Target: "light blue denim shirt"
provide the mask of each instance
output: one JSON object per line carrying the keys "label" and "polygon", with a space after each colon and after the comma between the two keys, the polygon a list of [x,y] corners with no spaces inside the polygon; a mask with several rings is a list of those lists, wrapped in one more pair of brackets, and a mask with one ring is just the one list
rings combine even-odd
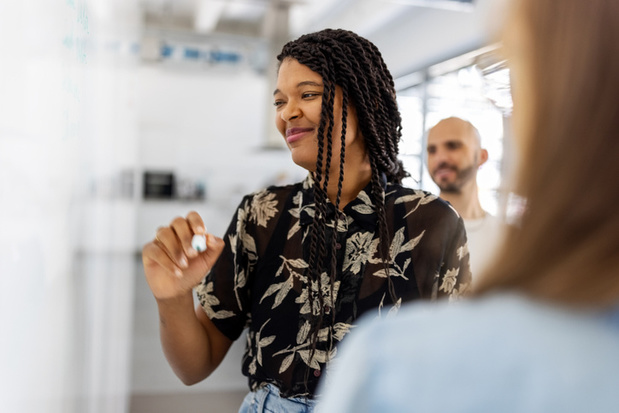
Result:
{"label": "light blue denim shirt", "polygon": [[402,309],[396,317],[386,320],[364,319],[342,343],[339,354],[319,391],[317,413],[405,412],[472,412],[530,413],[543,412],[619,412],[619,310],[607,313],[590,313],[549,306],[512,295],[497,295],[480,300],[470,300],[449,304],[414,304]]}

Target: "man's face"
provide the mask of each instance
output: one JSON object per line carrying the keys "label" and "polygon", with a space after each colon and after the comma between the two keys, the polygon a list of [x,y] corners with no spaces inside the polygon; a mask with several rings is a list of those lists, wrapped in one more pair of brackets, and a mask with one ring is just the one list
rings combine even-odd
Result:
{"label": "man's face", "polygon": [[438,186],[442,192],[451,193],[460,193],[465,184],[476,179],[477,169],[481,165],[480,158],[481,151],[478,139],[471,128],[462,121],[449,119],[440,122],[428,132],[427,145],[427,160],[428,170],[433,180]]}

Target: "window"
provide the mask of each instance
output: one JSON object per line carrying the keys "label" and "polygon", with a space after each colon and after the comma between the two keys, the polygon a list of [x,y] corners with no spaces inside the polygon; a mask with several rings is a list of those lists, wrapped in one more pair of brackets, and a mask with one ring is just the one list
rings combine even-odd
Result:
{"label": "window", "polygon": [[[488,84],[487,75],[483,76],[474,58],[488,51],[478,51],[434,66],[396,81],[398,100],[403,122],[402,139],[400,147],[400,157],[411,177],[404,181],[405,185],[426,190],[438,194],[439,190],[430,177],[425,164],[425,132],[443,118],[455,116],[468,120],[479,129],[482,141],[482,147],[488,150],[489,159],[479,170],[477,178],[480,200],[483,208],[493,214],[499,214],[500,194],[502,179],[502,164],[504,156],[504,137],[506,118],[509,112],[497,106],[496,99],[491,100],[497,92],[497,86]],[[502,91],[503,100],[499,103],[505,103],[507,95]],[[506,73],[501,74],[504,78]]]}

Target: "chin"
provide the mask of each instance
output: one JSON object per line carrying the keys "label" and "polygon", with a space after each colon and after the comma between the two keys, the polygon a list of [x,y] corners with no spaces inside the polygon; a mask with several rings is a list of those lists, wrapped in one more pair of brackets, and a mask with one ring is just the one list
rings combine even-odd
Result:
{"label": "chin", "polygon": [[293,162],[297,165],[310,172],[313,172],[316,168],[316,161],[314,160],[309,161],[309,160],[301,158],[301,159],[298,158],[293,155],[292,158]]}

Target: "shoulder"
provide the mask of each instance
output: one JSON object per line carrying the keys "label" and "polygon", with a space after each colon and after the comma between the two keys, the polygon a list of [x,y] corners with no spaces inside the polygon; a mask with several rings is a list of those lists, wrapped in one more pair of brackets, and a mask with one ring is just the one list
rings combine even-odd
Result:
{"label": "shoulder", "polygon": [[387,185],[385,193],[386,204],[403,205],[408,208],[412,208],[426,212],[431,211],[443,213],[455,217],[459,217],[457,211],[447,202],[438,196],[427,191],[405,187],[399,184],[393,184],[391,183]]}
{"label": "shoulder", "polygon": [[[381,321],[363,320],[363,325],[370,329],[374,329],[374,334],[383,341],[394,335],[402,333],[401,326],[409,326],[410,335],[421,336],[427,334],[436,338],[444,338],[446,342],[457,338],[462,344],[468,344],[472,347],[479,347],[482,339],[486,339],[486,346],[494,340],[507,341],[511,338],[530,336],[538,333],[552,339],[558,338],[564,335],[574,335],[574,327],[590,331],[607,328],[604,323],[598,322],[598,317],[595,313],[573,310],[541,303],[515,294],[496,294],[485,298],[464,300],[454,303],[413,303],[403,307],[396,317]],[[514,345],[513,351],[528,347],[528,344],[519,342]],[[432,340],[414,340],[419,343],[409,343],[408,345],[422,346]],[[619,327],[615,331],[608,329],[619,341]],[[505,343],[502,350],[510,349],[509,343]],[[436,343],[431,343],[431,347],[438,349]],[[437,325],[447,327],[437,329]],[[573,340],[580,340],[574,336]]]}
{"label": "shoulder", "polygon": [[455,209],[446,201],[431,193],[426,191],[404,187],[400,185],[388,184],[385,194],[385,207],[388,214],[392,214],[393,219],[410,227],[428,230],[438,236],[443,236],[452,238],[454,233],[464,233],[464,224],[462,219]]}
{"label": "shoulder", "polygon": [[281,186],[272,186],[252,192],[244,196],[239,205],[236,212],[237,222],[254,223],[262,227],[267,227],[269,222],[274,222],[271,218],[279,216],[284,210],[286,203],[290,196],[302,191],[302,183],[298,183]]}
{"label": "shoulder", "polygon": [[295,194],[303,189],[303,183],[297,183],[293,184],[278,186],[271,186],[254,191],[244,196],[240,204],[240,208],[251,209],[270,207],[281,208],[286,199],[294,192]]}
{"label": "shoulder", "polygon": [[[362,370],[374,384],[369,392],[381,398],[380,392],[403,393],[402,399],[415,398],[421,411],[566,411],[553,409],[565,404],[560,394],[584,385],[595,395],[602,395],[607,403],[611,399],[604,392],[619,385],[619,379],[615,373],[619,367],[619,358],[615,356],[619,343],[619,327],[610,328],[598,315],[559,308],[537,303],[516,295],[497,295],[479,300],[466,300],[455,303],[412,303],[403,307],[395,317],[385,320],[363,319],[344,342],[341,351],[345,363],[348,352],[362,355],[365,359]],[[576,397],[568,402],[586,408],[586,401]],[[610,382],[600,386],[600,377],[613,378]],[[526,410],[527,402],[544,408]],[[619,402],[619,395],[613,395],[612,402]],[[469,410],[457,403],[470,403]],[[539,388],[544,388],[546,394],[540,394]],[[579,411],[572,406],[568,411]],[[397,412],[397,401],[393,402]],[[504,410],[510,403],[515,404]]]}
{"label": "shoulder", "polygon": [[285,185],[275,186],[269,186],[252,192],[244,196],[244,200],[262,199],[270,197],[282,197],[287,195],[294,191],[298,191],[302,189],[303,183],[299,181],[299,183]]}

